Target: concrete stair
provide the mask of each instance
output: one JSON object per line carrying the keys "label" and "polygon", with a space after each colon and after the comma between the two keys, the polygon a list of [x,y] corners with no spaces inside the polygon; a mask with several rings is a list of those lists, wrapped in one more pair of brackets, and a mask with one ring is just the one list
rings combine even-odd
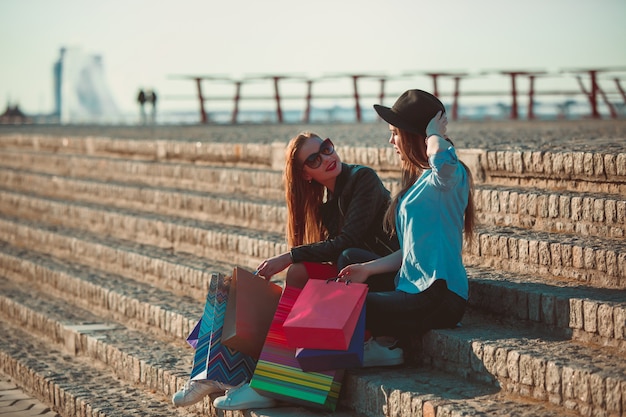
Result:
{"label": "concrete stair", "polygon": [[[229,273],[236,264],[253,270],[261,260],[287,249],[283,234],[286,212],[280,183],[284,143],[266,144],[195,141],[0,134],[0,318],[0,370],[62,416],[160,416],[164,415],[335,416],[622,416],[626,410],[626,153],[491,151],[487,149],[459,149],[460,156],[473,170],[477,184],[475,199],[480,223],[474,244],[464,254],[470,277],[470,308],[460,328],[431,331],[423,337],[417,360],[403,367],[349,370],[343,385],[341,405],[334,413],[283,404],[274,409],[222,413],[212,408],[210,399],[184,410],[171,407],[170,396],[187,381],[193,354],[185,339],[201,313],[210,275],[217,272]],[[338,147],[344,162],[368,164],[378,171],[392,192],[398,189],[399,165],[391,149],[363,146]]]}

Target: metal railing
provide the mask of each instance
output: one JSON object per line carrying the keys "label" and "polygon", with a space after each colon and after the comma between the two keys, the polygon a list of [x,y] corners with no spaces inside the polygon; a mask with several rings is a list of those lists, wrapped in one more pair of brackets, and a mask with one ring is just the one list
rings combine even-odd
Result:
{"label": "metal railing", "polygon": [[[450,79],[454,85],[449,95],[451,102],[449,111],[452,120],[457,120],[459,116],[459,102],[462,97],[509,96],[511,100],[509,119],[516,120],[520,118],[520,105],[518,100],[521,94],[518,84],[520,79],[528,79],[526,118],[535,119],[535,99],[537,95],[564,96],[583,96],[588,101],[590,110],[588,117],[595,119],[602,118],[599,108],[600,99],[607,108],[611,118],[619,117],[615,104],[609,98],[609,94],[618,102],[626,104],[626,94],[622,85],[622,79],[626,73],[626,67],[611,67],[613,68],[564,69],[556,72],[520,70],[497,70],[485,71],[474,74],[463,72],[408,72],[393,76],[378,74],[331,74],[314,78],[297,75],[257,75],[237,79],[221,75],[174,75],[169,78],[187,80],[195,82],[196,94],[195,99],[199,104],[200,123],[209,123],[205,104],[207,100],[227,102],[231,101],[233,105],[230,120],[232,124],[238,123],[241,100],[270,100],[274,101],[277,123],[285,122],[282,102],[286,100],[304,100],[305,104],[302,119],[306,124],[310,119],[313,99],[353,99],[356,122],[362,122],[361,98],[375,98],[382,104],[386,96],[385,88],[388,80],[407,79],[417,76],[425,76],[431,79],[433,84],[432,93],[443,100],[438,83],[442,79]],[[471,90],[461,92],[461,81],[465,79],[497,75],[510,78],[510,89],[506,91]],[[579,89],[537,90],[535,82],[539,77],[567,77],[575,79]],[[313,84],[342,78],[350,80],[352,85],[352,92],[334,92],[330,94],[313,94]],[[246,83],[270,81],[274,95],[250,95],[244,97],[241,93],[242,85]],[[207,94],[202,86],[208,83],[232,84],[236,90],[233,96],[212,96]],[[282,80],[288,80],[305,83],[307,92],[303,95],[281,95],[279,86]],[[373,80],[379,83],[379,93],[362,93],[359,89],[359,81],[365,79]],[[613,81],[615,88],[600,87],[600,74],[604,75],[603,81]],[[173,100],[189,100],[194,98],[189,96],[169,96]]]}

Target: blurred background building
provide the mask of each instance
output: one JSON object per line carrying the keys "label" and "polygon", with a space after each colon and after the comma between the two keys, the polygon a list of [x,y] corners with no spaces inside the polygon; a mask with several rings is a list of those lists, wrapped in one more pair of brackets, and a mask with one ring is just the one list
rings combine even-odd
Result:
{"label": "blurred background building", "polygon": [[60,49],[59,59],[53,65],[54,81],[54,115],[62,124],[83,123],[117,123],[120,119],[121,113],[112,96],[106,80],[103,60],[100,55],[86,53],[79,47],[64,48]]}

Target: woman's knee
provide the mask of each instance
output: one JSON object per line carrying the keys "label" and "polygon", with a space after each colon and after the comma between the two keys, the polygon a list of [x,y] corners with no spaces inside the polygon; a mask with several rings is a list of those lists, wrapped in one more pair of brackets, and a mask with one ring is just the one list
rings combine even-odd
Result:
{"label": "woman's knee", "polygon": [[307,270],[305,266],[301,263],[292,264],[288,269],[286,276],[286,285],[297,288],[304,288],[305,285],[309,278]]}
{"label": "woman's knee", "polygon": [[458,323],[462,320],[467,306],[467,301],[451,291],[447,290],[443,298],[440,305],[429,314],[425,315],[422,319],[419,331],[424,332],[432,329],[447,328],[455,328]]}

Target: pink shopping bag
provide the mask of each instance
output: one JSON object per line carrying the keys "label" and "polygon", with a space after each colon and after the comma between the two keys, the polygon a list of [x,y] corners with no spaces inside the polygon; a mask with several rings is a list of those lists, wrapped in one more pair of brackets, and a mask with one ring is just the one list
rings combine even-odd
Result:
{"label": "pink shopping bag", "polygon": [[331,370],[357,368],[362,367],[363,363],[365,330],[365,305],[362,310],[348,350],[328,350],[308,349],[300,348],[296,349],[296,358],[304,371],[311,372]]}
{"label": "pink shopping bag", "polygon": [[308,280],[301,293],[284,323],[284,330],[288,345],[298,348],[342,350],[347,350],[356,327],[368,290],[367,284],[340,282],[329,280]]}

